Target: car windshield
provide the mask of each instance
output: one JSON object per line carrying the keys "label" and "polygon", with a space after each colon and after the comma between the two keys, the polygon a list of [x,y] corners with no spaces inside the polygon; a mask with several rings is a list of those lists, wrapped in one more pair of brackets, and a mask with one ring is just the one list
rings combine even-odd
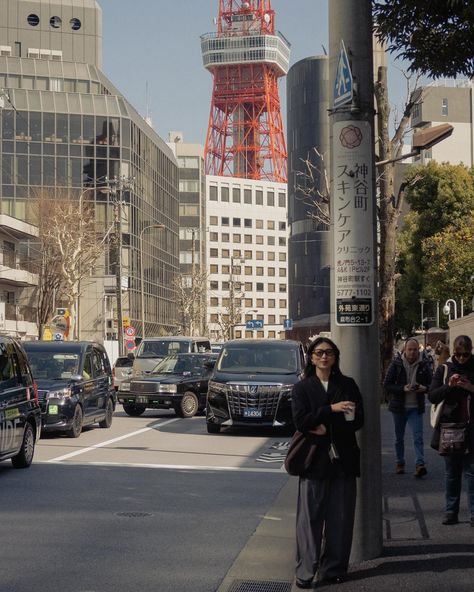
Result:
{"label": "car windshield", "polygon": [[292,374],[300,371],[298,349],[294,348],[271,345],[256,347],[252,345],[242,346],[230,346],[228,347],[224,346],[217,364],[217,370],[240,374]]}
{"label": "car windshield", "polygon": [[204,360],[191,355],[176,355],[172,356],[169,356],[160,361],[152,370],[152,374],[176,374],[181,375],[186,374],[191,375],[201,374]]}
{"label": "car windshield", "polygon": [[52,351],[45,352],[31,351],[28,356],[34,378],[37,379],[45,378],[53,380],[67,380],[73,375],[78,374],[79,370],[79,354],[62,352],[60,353]]}
{"label": "car windshield", "polygon": [[188,342],[184,341],[162,340],[154,340],[152,341],[143,341],[140,345],[137,353],[137,357],[142,358],[164,357],[173,354],[187,351],[189,346]]}

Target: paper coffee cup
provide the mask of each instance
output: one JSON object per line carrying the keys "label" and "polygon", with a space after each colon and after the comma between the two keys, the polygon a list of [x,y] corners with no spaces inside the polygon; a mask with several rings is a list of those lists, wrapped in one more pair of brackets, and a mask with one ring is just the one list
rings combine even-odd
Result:
{"label": "paper coffee cup", "polygon": [[353,405],[350,410],[344,412],[344,416],[346,421],[354,421],[355,417],[355,405]]}

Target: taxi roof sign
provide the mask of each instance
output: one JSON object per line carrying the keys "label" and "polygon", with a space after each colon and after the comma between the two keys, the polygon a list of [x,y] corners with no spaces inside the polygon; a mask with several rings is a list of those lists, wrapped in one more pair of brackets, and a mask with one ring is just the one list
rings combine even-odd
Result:
{"label": "taxi roof sign", "polygon": [[353,99],[353,79],[349,60],[343,40],[341,38],[341,46],[336,71],[333,98],[333,105],[335,109],[347,103],[351,103]]}

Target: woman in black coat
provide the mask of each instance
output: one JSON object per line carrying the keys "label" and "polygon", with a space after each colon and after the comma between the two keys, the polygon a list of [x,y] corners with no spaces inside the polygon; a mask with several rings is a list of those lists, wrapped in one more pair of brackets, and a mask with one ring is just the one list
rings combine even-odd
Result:
{"label": "woman in black coat", "polygon": [[[454,340],[452,360],[446,363],[446,373],[444,364],[437,367],[431,384],[428,397],[431,403],[438,404],[444,400],[441,412],[440,423],[465,423],[469,424],[468,433],[467,454],[455,454],[444,456],[445,464],[445,515],[442,523],[446,525],[457,525],[462,485],[462,475],[464,471],[467,485],[471,527],[474,527],[474,357],[472,353],[472,341],[469,336],[461,335]],[[433,448],[439,449],[440,429],[435,427],[431,444]]]}
{"label": "woman in black coat", "polygon": [[307,473],[299,479],[296,531],[297,552],[296,559],[296,586],[300,588],[310,588],[317,571],[321,581],[342,582],[347,572],[352,542],[356,495],[356,477],[360,476],[360,453],[354,433],[363,426],[363,408],[361,394],[354,380],[343,375],[339,368],[340,351],[329,338],[322,337],[316,339],[308,348],[304,379],[294,386],[292,396],[293,421],[297,430],[317,438],[318,444],[314,460]]}

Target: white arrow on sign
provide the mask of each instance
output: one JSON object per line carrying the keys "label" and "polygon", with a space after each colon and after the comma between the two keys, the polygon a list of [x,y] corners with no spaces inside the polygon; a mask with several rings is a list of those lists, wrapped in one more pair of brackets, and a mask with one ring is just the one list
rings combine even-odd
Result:
{"label": "white arrow on sign", "polygon": [[343,40],[341,40],[341,47],[336,71],[336,75],[334,88],[333,103],[334,107],[337,108],[347,103],[352,102],[353,96],[353,79],[349,61],[345,46]]}

